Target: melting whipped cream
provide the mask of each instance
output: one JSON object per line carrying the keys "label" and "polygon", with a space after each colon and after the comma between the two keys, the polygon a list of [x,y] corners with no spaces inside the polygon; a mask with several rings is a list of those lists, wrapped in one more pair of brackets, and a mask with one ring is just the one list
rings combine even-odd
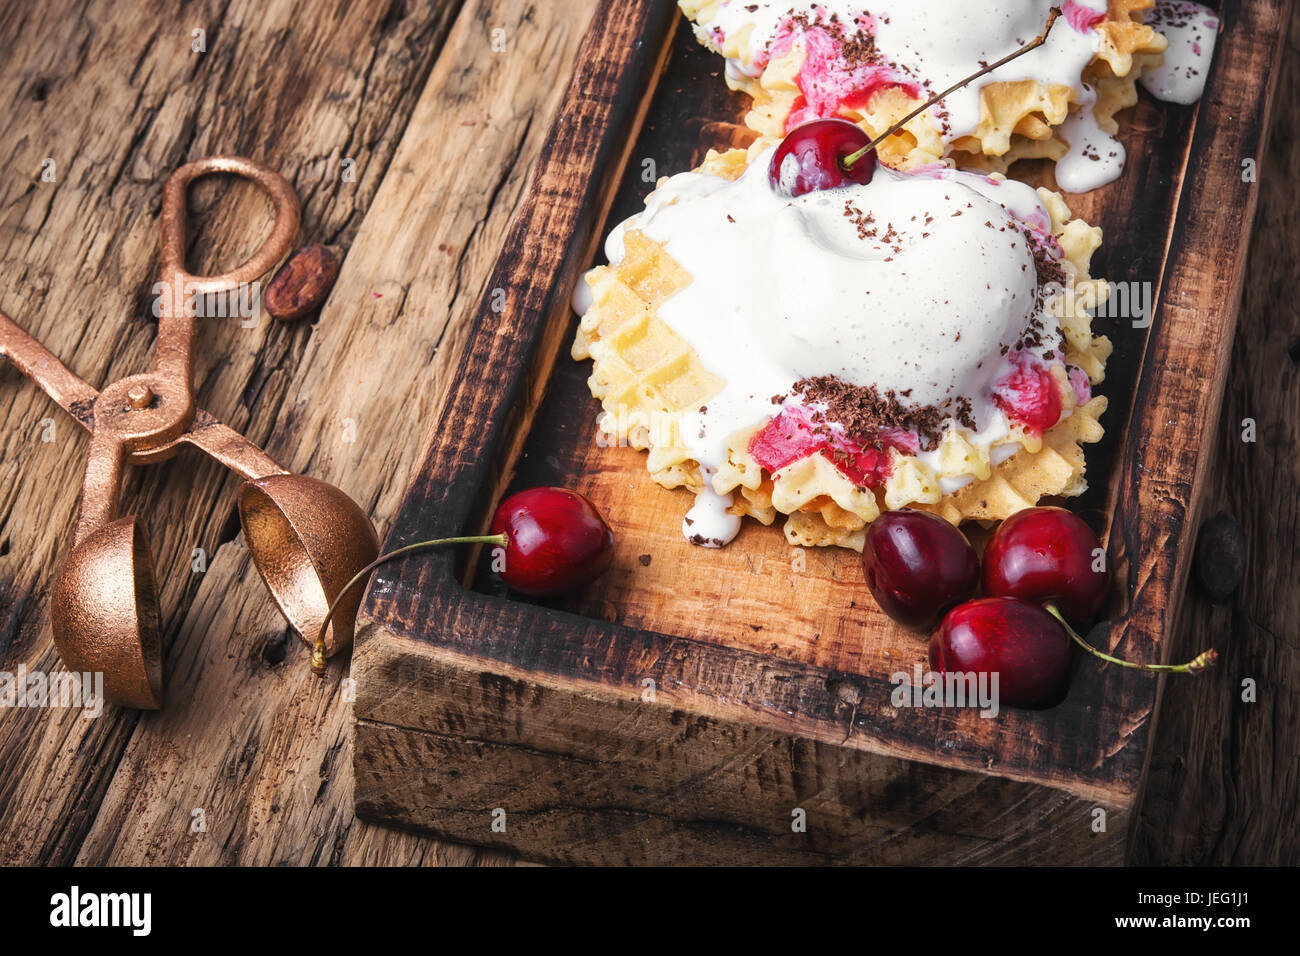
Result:
{"label": "melting whipped cream", "polygon": [[[1217,15],[1199,4],[1174,0],[1158,0],[1147,22],[1165,36],[1169,43],[1161,65],[1143,71],[1138,80],[1154,97],[1162,101],[1185,105],[1196,102],[1202,95],[1215,45],[1219,21]],[[1077,107],[1061,126],[1061,136],[1070,146],[1069,153],[1056,163],[1056,181],[1067,192],[1082,193],[1114,181],[1122,173],[1126,159],[1126,149],[1116,138],[1101,128],[1093,114],[1098,95],[1089,85],[1083,84]]]}
{"label": "melting whipped cream", "polygon": [[1055,175],[1058,186],[1064,191],[1072,193],[1084,193],[1116,180],[1123,171],[1126,160],[1126,149],[1116,137],[1102,129],[1094,113],[1097,97],[1095,90],[1085,83],[1079,98],[1079,107],[1072,110],[1060,127],[1060,134],[1069,146],[1069,151],[1056,162]]}
{"label": "melting whipped cream", "polygon": [[1162,66],[1143,72],[1139,82],[1154,96],[1163,101],[1186,105],[1196,102],[1202,94],[1216,43],[1220,20],[1214,12],[1199,4],[1177,0],[1158,0],[1147,21],[1169,40]]}
{"label": "melting whipped cream", "polygon": [[683,519],[682,535],[695,544],[709,548],[721,547],[733,540],[740,530],[741,518],[726,511],[734,503],[731,495],[718,495],[706,484],[696,498],[695,503]]}
{"label": "melting whipped cream", "polygon": [[[865,0],[823,0],[816,2],[725,0],[712,20],[698,29],[702,40],[721,46],[728,37],[749,30],[744,57],[728,59],[728,75],[760,75],[773,57],[786,54],[797,36],[809,51],[798,79],[803,95],[787,121],[788,129],[820,116],[836,114],[841,105],[859,105],[881,87],[901,86],[918,99],[944,90],[980,67],[1015,51],[1041,32],[1054,0],[1003,0],[996,4],[978,4],[963,0],[909,0],[903,4],[874,0],[868,13]],[[1125,147],[1101,127],[1093,114],[1098,95],[1081,76],[1100,48],[1101,34],[1095,29],[1107,16],[1107,0],[1066,0],[1063,15],[1042,46],[953,93],[930,110],[947,142],[974,134],[981,118],[980,89],[988,83],[1033,79],[1045,84],[1071,87],[1075,105],[1060,131],[1070,150],[1057,164],[1057,182],[1066,192],[1083,193],[1116,180],[1125,167]],[[1150,22],[1171,41],[1163,65],[1143,74],[1141,82],[1157,99],[1189,104],[1200,98],[1213,49],[1218,17],[1199,4],[1170,0],[1158,0]],[[875,53],[845,53],[844,38],[852,42],[860,30],[872,35]],[[843,32],[842,38],[825,28],[835,22]]]}
{"label": "melting whipped cream", "polygon": [[[836,21],[850,39],[861,29],[872,34],[879,62],[854,64],[847,74],[829,67],[834,54],[818,57],[821,63],[806,63],[805,101],[821,93],[809,86],[851,84],[863,89],[894,84],[926,88],[926,97],[950,87],[980,67],[1008,55],[1035,38],[1045,26],[1051,7],[1060,0],[1002,0],[995,4],[972,3],[968,0],[912,0],[890,3],[885,0],[820,0],[816,2],[726,0],[700,34],[716,43],[749,27],[746,63],[735,59],[727,65],[734,73],[761,74],[772,58],[789,51],[791,36],[818,32],[815,27]],[[1106,0],[1072,0],[1063,4],[1065,15],[1041,46],[952,94],[932,109],[948,141],[974,133],[980,121],[980,88],[983,84],[1031,79],[1078,89],[1083,71],[1099,50],[1100,36],[1093,26],[1106,17]],[[795,112],[789,121],[791,127],[816,117]],[[850,98],[853,88],[828,91]],[[806,27],[800,22],[804,16],[813,27]]]}
{"label": "melting whipped cream", "polygon": [[[1036,192],[1025,184],[937,167],[907,175],[878,165],[871,183],[809,193],[792,199],[774,192],[767,178],[773,150],[759,155],[737,181],[690,171],[665,180],[647,201],[646,209],[613,229],[605,245],[611,264],[623,260],[625,231],[636,228],[658,243],[693,277],[690,284],[660,304],[657,316],[693,347],[703,366],[726,381],[725,388],[701,409],[681,416],[680,433],[690,456],[700,464],[706,483],[728,457],[727,437],[801,402],[791,387],[803,378],[833,375],[851,384],[895,391],[909,404],[946,407],[966,398],[976,429],[967,437],[1005,458],[1020,448],[1009,436],[1010,423],[993,398],[993,384],[1013,369],[1008,354],[1033,320],[1045,328],[1041,343],[1026,350],[1039,356],[1060,348],[1058,319],[1041,308],[1034,254],[1026,227],[1049,243],[1050,219]],[[718,517],[730,501],[707,490],[683,530],[690,537],[725,544],[738,528]],[[917,456],[937,468],[938,449]]]}

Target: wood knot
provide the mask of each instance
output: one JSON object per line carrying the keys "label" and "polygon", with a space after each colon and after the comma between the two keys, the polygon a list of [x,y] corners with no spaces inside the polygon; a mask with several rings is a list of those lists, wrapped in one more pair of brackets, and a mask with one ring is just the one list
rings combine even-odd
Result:
{"label": "wood knot", "polygon": [[1227,512],[1220,512],[1205,522],[1201,527],[1198,535],[1193,562],[1196,580],[1212,603],[1225,603],[1237,589],[1244,578],[1246,557],[1246,545],[1243,527],[1236,517]]}
{"label": "wood knot", "polygon": [[829,678],[826,683],[827,690],[835,697],[838,702],[857,707],[861,701],[861,690],[855,683],[845,678]]}

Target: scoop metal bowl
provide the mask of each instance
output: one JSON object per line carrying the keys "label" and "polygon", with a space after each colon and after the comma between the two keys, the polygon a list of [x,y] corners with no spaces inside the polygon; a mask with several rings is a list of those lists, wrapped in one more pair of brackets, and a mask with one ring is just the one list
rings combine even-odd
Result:
{"label": "scoop metal bowl", "polygon": [[74,548],[56,580],[51,599],[50,614],[55,643],[66,667],[73,672],[103,673],[105,698],[121,705],[143,709],[159,709],[163,702],[162,652],[159,610],[152,557],[146,533],[135,516],[127,516],[102,526]]}
{"label": "scoop metal bowl", "polygon": [[[307,645],[313,645],[332,603],[352,577],[379,554],[379,539],[368,517],[353,500],[332,485],[307,476],[279,474],[247,482],[239,489],[238,508],[247,546],[262,579],[282,612]],[[363,591],[355,588],[340,601],[331,618],[325,639],[327,657],[350,644]]]}

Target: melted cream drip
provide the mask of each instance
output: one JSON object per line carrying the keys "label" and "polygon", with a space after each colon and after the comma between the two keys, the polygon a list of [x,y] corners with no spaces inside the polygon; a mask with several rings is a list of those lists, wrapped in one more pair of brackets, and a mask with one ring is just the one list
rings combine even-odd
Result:
{"label": "melted cream drip", "polygon": [[1126,148],[1112,135],[1102,129],[1093,112],[1098,96],[1092,88],[1083,84],[1079,107],[1072,111],[1060,128],[1060,135],[1069,146],[1068,153],[1056,162],[1055,175],[1058,186],[1064,191],[1072,193],[1084,193],[1116,180],[1123,171],[1126,160]]}
{"label": "melted cream drip", "polygon": [[1154,11],[1147,20],[1170,41],[1161,66],[1143,73],[1140,82],[1156,99],[1186,105],[1196,102],[1202,95],[1216,43],[1220,20],[1214,12],[1199,4],[1177,0],[1157,0]]}
{"label": "melted cream drip", "polygon": [[683,535],[694,544],[709,548],[718,548],[730,543],[739,532],[742,518],[727,512],[733,503],[732,495],[718,495],[709,487],[706,474],[705,488],[697,495],[694,504],[684,517],[682,529]]}

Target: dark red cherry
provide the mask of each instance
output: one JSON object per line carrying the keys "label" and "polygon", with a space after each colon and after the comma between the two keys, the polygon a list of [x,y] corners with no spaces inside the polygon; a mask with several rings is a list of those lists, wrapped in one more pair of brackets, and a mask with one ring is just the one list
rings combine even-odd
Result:
{"label": "dark red cherry", "polygon": [[592,503],[579,493],[556,487],[539,487],[518,492],[503,501],[492,520],[492,534],[506,534],[507,540],[501,576],[508,586],[529,596],[554,596],[570,593],[584,587],[608,568],[613,557],[613,536],[611,530]]}
{"label": "dark red cherry", "polygon": [[769,171],[771,187],[779,194],[794,197],[813,191],[831,189],[850,183],[864,184],[871,183],[876,163],[874,150],[858,159],[851,167],[845,167],[842,160],[871,143],[867,133],[855,124],[843,119],[820,119],[803,124],[787,134],[775,151]]}
{"label": "dark red cherry", "polygon": [[1085,626],[1098,614],[1106,598],[1109,578],[1096,536],[1083,520],[1065,509],[1053,507],[1037,507],[1020,511],[1003,521],[989,541],[984,554],[983,584],[986,595],[1016,597],[1037,603],[1054,603],[1068,620],[1080,627]]}
{"label": "dark red cherry", "polygon": [[987,597],[961,604],[946,615],[939,630],[931,638],[928,655],[931,668],[939,673],[986,674],[997,676],[997,699],[1000,704],[1028,708],[1047,707],[1059,702],[1067,688],[1072,640],[1058,621],[1039,605],[1011,597]]}
{"label": "dark red cherry", "polygon": [[929,632],[948,610],[973,595],[979,582],[979,565],[976,553],[964,535],[945,519],[927,512],[904,509],[882,513],[868,527],[861,559],[868,587],[883,611],[893,619],[911,628]]}

